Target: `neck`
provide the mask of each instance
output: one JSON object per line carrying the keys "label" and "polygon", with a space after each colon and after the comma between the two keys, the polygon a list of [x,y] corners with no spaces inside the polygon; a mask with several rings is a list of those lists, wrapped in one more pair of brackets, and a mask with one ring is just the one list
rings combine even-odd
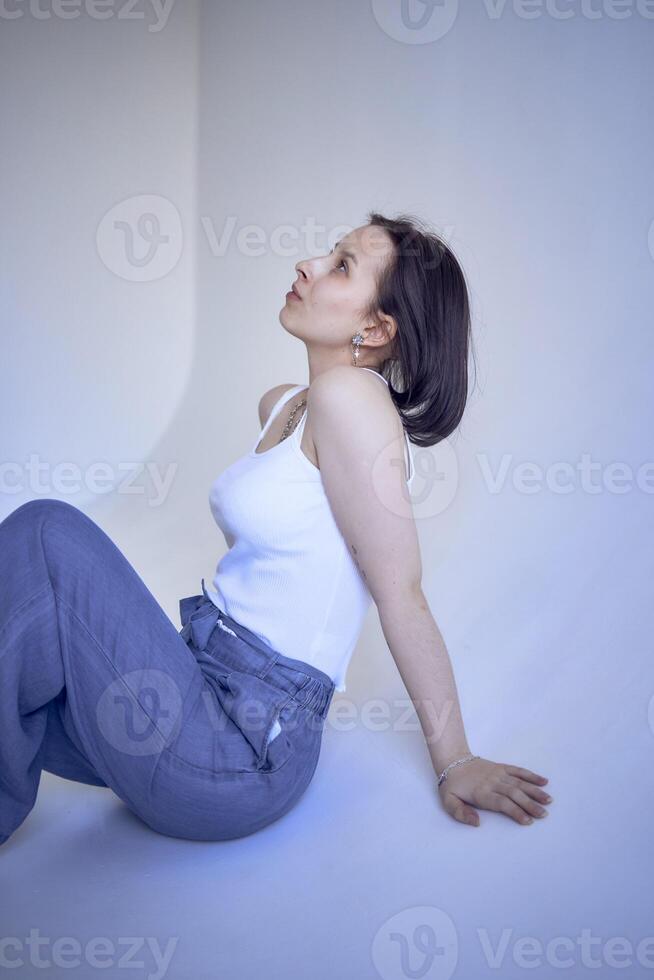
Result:
{"label": "neck", "polygon": [[[336,366],[341,365],[353,366],[353,360],[351,354],[347,359],[342,357],[335,358],[333,352],[328,353],[308,351],[309,375],[309,386],[321,374]],[[379,372],[379,365],[371,361],[368,363],[362,363],[360,356],[359,361],[356,365],[357,369],[365,368]]]}

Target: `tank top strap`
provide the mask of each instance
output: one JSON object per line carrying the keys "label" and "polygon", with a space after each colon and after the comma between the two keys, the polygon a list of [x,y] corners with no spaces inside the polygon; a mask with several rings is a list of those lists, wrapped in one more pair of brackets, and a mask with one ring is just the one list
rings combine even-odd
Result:
{"label": "tank top strap", "polygon": [[415,469],[413,460],[413,456],[411,450],[411,446],[407,431],[404,432],[407,451],[407,465],[409,474],[406,482],[409,483],[412,481],[415,474]]}
{"label": "tank top strap", "polygon": [[[404,434],[406,446],[406,463],[408,476],[406,478],[407,483],[411,482],[415,474],[415,471],[408,434],[404,430]],[[389,384],[386,378],[377,371],[373,369],[364,367],[363,369],[375,374],[390,388]]]}
{"label": "tank top strap", "polygon": [[[268,419],[257,440],[255,448],[262,439],[270,423],[288,400],[296,394],[307,389],[307,385],[299,384],[287,390],[273,406]],[[404,435],[406,450],[406,467],[407,471],[406,482],[410,484],[415,474],[415,469],[408,435],[405,430]],[[305,407],[300,420],[291,433],[290,437],[300,444],[307,415],[307,407]],[[376,374],[388,385],[387,381],[377,372],[371,369],[363,368]]]}
{"label": "tank top strap", "polygon": [[253,448],[254,452],[260,443],[275,417],[276,417],[283,406],[293,395],[306,386],[299,384],[287,389],[277,400],[273,405],[268,417],[264,425],[261,429],[254,444]]}

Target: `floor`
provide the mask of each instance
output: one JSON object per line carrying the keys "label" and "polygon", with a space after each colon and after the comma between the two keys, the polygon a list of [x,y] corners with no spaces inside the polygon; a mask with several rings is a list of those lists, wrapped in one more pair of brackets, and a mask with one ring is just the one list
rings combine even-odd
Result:
{"label": "floor", "polygon": [[[475,688],[471,662],[458,670],[470,718],[469,737],[495,760],[523,764],[548,776],[553,801],[546,819],[521,827],[503,815],[482,809],[478,828],[458,824],[439,806],[424,740],[398,706],[395,729],[366,720],[349,691],[335,696],[327,721],[321,757],[314,779],[295,809],[271,826],[247,838],[221,843],[191,842],[160,836],[141,823],[110,790],[73,783],[44,772],[36,805],[22,826],[0,850],[1,965],[14,977],[100,976],[179,980],[223,977],[241,980],[316,980],[423,977],[497,978],[581,976],[597,962],[596,976],[615,975],[617,962],[632,963],[622,976],[651,976],[644,939],[654,932],[647,896],[651,889],[650,832],[653,797],[650,770],[652,735],[644,714],[646,700],[638,670],[625,675],[609,662],[591,674],[582,655],[575,662],[536,677],[529,690],[507,692],[490,677]],[[392,704],[402,705],[405,692],[391,670],[382,682]]]}

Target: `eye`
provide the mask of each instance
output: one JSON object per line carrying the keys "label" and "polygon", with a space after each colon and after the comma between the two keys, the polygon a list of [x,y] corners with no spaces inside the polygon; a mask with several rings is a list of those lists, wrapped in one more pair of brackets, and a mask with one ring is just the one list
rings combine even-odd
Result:
{"label": "eye", "polygon": [[[345,259],[341,259],[339,263],[339,264],[334,267],[336,269],[341,268],[339,267],[344,266],[345,270],[348,271],[349,267],[347,262]],[[334,251],[336,246],[335,246],[330,250],[329,255],[333,254]]]}

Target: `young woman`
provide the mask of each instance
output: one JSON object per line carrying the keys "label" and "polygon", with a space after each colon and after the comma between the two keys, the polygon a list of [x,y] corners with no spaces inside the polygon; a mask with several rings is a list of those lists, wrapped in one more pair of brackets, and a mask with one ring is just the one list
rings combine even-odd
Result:
{"label": "young woman", "polygon": [[260,399],[261,432],[252,449],[221,473],[211,488],[210,507],[228,545],[209,590],[180,600],[182,628],[179,633],[128,561],[99,526],[73,505],[52,499],[33,500],[15,509],[0,525],[0,842],[5,842],[33,808],[42,769],[78,781],[111,788],[142,821],[160,833],[191,839],[218,840],[248,835],[288,813],[308,786],[318,763],[325,718],[335,690],[344,691],[347,667],[371,600],[376,604],[384,634],[424,730],[443,807],[456,820],[478,826],[477,807],[500,811],[522,824],[544,815],[546,778],[518,766],[473,756],[466,738],[449,657],[421,587],[421,562],[408,489],[414,478],[410,442],[431,447],[455,430],[466,406],[470,314],[465,278],[449,247],[408,215],[390,219],[371,211],[367,223],[346,236],[326,255],[297,263],[297,277],[279,317],[283,327],[307,346],[309,384],[275,386]]}

